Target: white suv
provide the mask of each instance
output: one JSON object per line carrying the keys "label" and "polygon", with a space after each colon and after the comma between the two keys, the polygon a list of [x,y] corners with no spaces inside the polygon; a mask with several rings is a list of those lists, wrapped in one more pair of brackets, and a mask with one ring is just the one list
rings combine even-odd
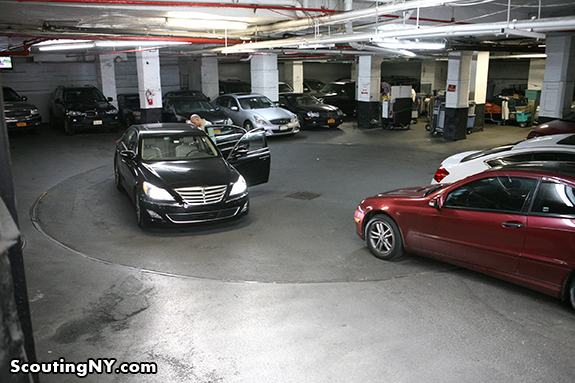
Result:
{"label": "white suv", "polygon": [[285,109],[279,107],[266,96],[259,94],[251,94],[243,93],[241,94],[228,94],[218,97],[214,102],[216,109],[231,119],[235,125],[243,127],[247,130],[258,128],[264,128],[267,136],[294,134],[298,132],[300,128],[297,116]]}

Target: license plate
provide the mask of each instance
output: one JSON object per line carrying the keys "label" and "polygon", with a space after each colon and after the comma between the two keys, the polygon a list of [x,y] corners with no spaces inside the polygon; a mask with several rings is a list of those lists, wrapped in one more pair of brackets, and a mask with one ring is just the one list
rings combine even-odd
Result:
{"label": "license plate", "polygon": [[102,120],[94,120],[93,123],[93,125],[102,125]]}
{"label": "license plate", "polygon": [[329,124],[335,123],[335,119],[330,119],[327,121],[328,123]]}
{"label": "license plate", "polygon": [[284,131],[289,129],[288,126],[283,125],[285,126],[280,126],[280,131]]}
{"label": "license plate", "polygon": [[20,122],[16,124],[18,128],[19,127],[23,127],[27,126],[26,122]]}

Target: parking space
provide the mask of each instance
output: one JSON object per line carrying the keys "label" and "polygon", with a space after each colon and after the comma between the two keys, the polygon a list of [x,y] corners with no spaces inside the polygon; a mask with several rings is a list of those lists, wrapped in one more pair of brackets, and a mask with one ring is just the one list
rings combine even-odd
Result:
{"label": "parking space", "polygon": [[[112,166],[115,141],[121,133],[88,133],[70,137],[46,128],[38,135],[16,134],[10,137],[12,161],[21,229],[26,240],[24,252],[38,360],[49,361],[62,357],[70,361],[84,361],[90,358],[116,358],[122,362],[157,362],[158,375],[92,375],[82,380],[89,382],[351,382],[506,381],[571,381],[575,372],[573,314],[571,307],[545,295],[450,265],[406,254],[393,263],[375,259],[354,231],[353,211],[362,198],[395,188],[428,184],[441,160],[454,153],[522,140],[528,130],[513,126],[486,125],[485,130],[460,141],[447,142],[426,132],[423,121],[405,130],[360,129],[350,119],[337,128],[302,131],[295,136],[270,138],[272,165],[269,183],[250,188],[250,215],[234,221],[210,225],[140,230],[129,197],[115,189]],[[77,375],[42,375],[42,382],[76,382]]]}

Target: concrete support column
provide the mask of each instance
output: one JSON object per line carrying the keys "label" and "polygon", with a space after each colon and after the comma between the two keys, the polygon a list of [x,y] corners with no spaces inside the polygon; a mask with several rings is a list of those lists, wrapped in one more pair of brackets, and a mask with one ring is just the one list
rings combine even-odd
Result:
{"label": "concrete support column", "polygon": [[446,107],[444,129],[443,135],[446,140],[454,141],[462,139],[466,139],[468,116],[468,105],[470,85],[471,69],[471,64],[473,52],[469,51],[460,51],[456,52],[450,52],[449,56],[446,93]]}
{"label": "concrete support column", "polygon": [[575,34],[552,35],[548,34],[546,40],[546,51],[547,57],[546,61],[544,78],[542,88],[539,118],[539,124],[550,120],[564,117],[570,110],[573,99],[575,84]]}
{"label": "concrete support column", "polygon": [[216,98],[219,94],[219,90],[218,57],[206,57],[200,59],[201,63],[201,67],[200,71],[201,75],[201,91],[212,100]]}
{"label": "concrete support column", "polygon": [[381,64],[383,60],[381,56],[376,56],[367,55],[363,56],[359,56],[356,68],[357,76],[357,97],[358,103],[357,110],[358,128],[368,128],[376,122],[379,126],[379,107],[381,88]]}
{"label": "concrete support column", "polygon": [[117,98],[116,82],[115,73],[115,64],[113,55],[98,55],[97,58],[97,69],[98,81],[99,87],[104,95],[104,96],[113,98],[112,104],[117,108],[118,107]]}
{"label": "concrete support column", "polygon": [[303,92],[303,61],[296,61],[294,62],[287,62],[284,64],[285,78],[286,82],[290,84],[294,89],[295,92],[299,93]]}
{"label": "concrete support column", "polygon": [[527,89],[534,90],[541,90],[543,85],[544,77],[545,73],[546,59],[531,59],[530,62],[528,77],[528,85]]}
{"label": "concrete support column", "polygon": [[162,98],[160,72],[159,50],[150,50],[146,51],[136,52],[138,83],[140,102],[143,114],[142,118],[143,122],[157,122],[161,121],[162,115]]}
{"label": "concrete support column", "polygon": [[252,93],[259,93],[265,95],[273,101],[278,101],[278,77],[277,54],[263,54],[259,55],[254,55],[250,62]]}
{"label": "concrete support column", "polygon": [[470,92],[473,95],[472,100],[476,102],[474,123],[472,131],[483,131],[485,118],[485,105],[487,93],[487,86],[489,66],[489,52],[478,52],[472,63],[471,87]]}

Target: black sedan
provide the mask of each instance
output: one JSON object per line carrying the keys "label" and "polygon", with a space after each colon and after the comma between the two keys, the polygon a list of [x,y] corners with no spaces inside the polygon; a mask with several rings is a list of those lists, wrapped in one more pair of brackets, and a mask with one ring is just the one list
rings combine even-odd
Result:
{"label": "black sedan", "polygon": [[218,112],[212,105],[211,103],[206,100],[196,96],[176,96],[164,98],[162,116],[164,122],[186,122],[192,114],[198,114],[199,116],[215,125],[232,124],[232,121],[222,113]]}
{"label": "black sedan", "polygon": [[9,131],[16,130],[26,130],[35,134],[41,125],[42,120],[37,107],[34,105],[27,102],[27,96],[21,96],[11,88],[3,86],[2,91],[4,106],[4,111],[7,128]]}
{"label": "black sedan", "polygon": [[[179,123],[156,123],[130,126],[117,142],[114,159],[115,182],[118,189],[125,189],[135,206],[138,226],[143,227],[153,224],[185,224],[215,221],[246,215],[249,210],[248,186],[268,182],[270,166],[270,153],[263,130],[247,132],[241,128],[232,126],[209,127],[208,133],[190,125]],[[226,159],[213,140],[219,141],[226,150]]]}
{"label": "black sedan", "polygon": [[325,126],[332,128],[339,126],[343,120],[343,112],[336,106],[325,104],[320,101],[316,98],[306,93],[279,93],[279,106],[289,110],[297,115],[300,123],[300,128],[305,128]]}

